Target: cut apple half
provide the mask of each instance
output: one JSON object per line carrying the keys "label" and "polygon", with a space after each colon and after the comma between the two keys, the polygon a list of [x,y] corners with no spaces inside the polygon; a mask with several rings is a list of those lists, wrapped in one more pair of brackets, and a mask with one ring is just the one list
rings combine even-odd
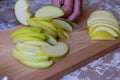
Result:
{"label": "cut apple half", "polygon": [[64,14],[63,10],[58,7],[54,6],[47,6],[43,7],[37,10],[39,11],[36,11],[35,16],[35,17],[46,18],[57,18],[63,16]]}
{"label": "cut apple half", "polygon": [[53,63],[53,61],[51,60],[49,61],[37,62],[24,61],[21,61],[24,65],[32,68],[39,68],[37,69],[42,68],[46,68],[50,67]]}
{"label": "cut apple half", "polygon": [[73,30],[72,26],[68,23],[62,20],[58,19],[55,19],[51,22],[54,24],[60,26],[58,27],[63,27],[61,28],[67,31],[73,31]]}
{"label": "cut apple half", "polygon": [[28,19],[33,15],[30,13],[30,9],[29,11],[30,6],[28,2],[28,0],[18,0],[15,5],[14,12],[15,10],[15,15],[18,21],[23,24],[25,25],[29,25],[27,23],[27,19]]}
{"label": "cut apple half", "polygon": [[[12,53],[13,56],[17,59],[21,61],[30,61],[35,62],[48,61],[49,59],[49,57],[47,56],[37,56],[33,55],[35,56],[26,54],[21,54],[21,52],[18,52],[18,51],[14,49]],[[33,52],[33,54],[34,54],[34,53]]]}
{"label": "cut apple half", "polygon": [[119,34],[117,32],[110,28],[106,27],[98,26],[100,27],[98,27],[91,33],[90,34],[92,35],[96,32],[102,30],[107,32],[113,36],[115,37],[119,37]]}
{"label": "cut apple half", "polygon": [[106,31],[103,30],[99,30],[99,31],[93,33],[92,36],[90,34],[90,38],[93,40],[115,40],[115,37],[111,35],[111,34]]}
{"label": "cut apple half", "polygon": [[43,46],[42,49],[43,53],[47,55],[47,56],[54,57],[61,57],[67,54],[68,50],[68,47],[66,43],[62,42],[58,42],[58,44],[53,46]]}

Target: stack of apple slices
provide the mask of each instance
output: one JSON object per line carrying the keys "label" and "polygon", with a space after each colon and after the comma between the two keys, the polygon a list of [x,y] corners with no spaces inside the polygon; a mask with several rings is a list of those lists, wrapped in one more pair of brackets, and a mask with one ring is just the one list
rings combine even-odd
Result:
{"label": "stack of apple slices", "polygon": [[87,26],[89,30],[89,35],[92,40],[114,40],[117,38],[115,37],[120,37],[120,30],[119,23],[115,16],[112,14],[106,11],[102,10],[98,10],[98,11],[93,12],[89,18],[87,22]]}
{"label": "stack of apple slices", "polygon": [[68,50],[68,47],[66,43],[62,42],[57,42],[57,40],[55,39],[50,35],[46,33],[42,32],[43,31],[39,28],[35,27],[22,27],[17,29],[11,34],[11,38],[12,38],[14,43],[16,43],[16,47],[13,50],[12,55],[22,63],[27,66],[34,68],[47,68],[51,66],[53,62],[52,58],[58,58],[63,56],[67,54]]}
{"label": "stack of apple slices", "polygon": [[15,5],[15,15],[19,22],[24,25],[29,25],[29,27],[27,26],[16,29],[11,35],[11,37],[13,41],[16,45],[14,49],[13,50],[12,55],[18,60],[25,65],[32,68],[46,68],[50,67],[53,63],[53,58],[58,58],[66,55],[67,54],[69,49],[67,44],[64,42],[59,42],[57,41],[59,38],[66,39],[70,37],[68,33],[69,32],[73,31],[73,29],[71,24],[69,21],[58,18],[64,15],[63,9],[62,11],[60,8],[53,6],[46,6],[41,8],[36,12],[34,17],[31,17],[32,14],[30,13],[29,9],[30,5],[28,2],[28,0],[18,0],[16,4]]}

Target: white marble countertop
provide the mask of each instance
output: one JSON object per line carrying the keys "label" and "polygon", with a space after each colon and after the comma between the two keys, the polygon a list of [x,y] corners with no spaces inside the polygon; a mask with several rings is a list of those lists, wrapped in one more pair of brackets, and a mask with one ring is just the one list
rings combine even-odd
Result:
{"label": "white marble countertop", "polygon": [[[100,58],[99,59],[92,62],[78,69],[77,70],[66,75],[62,78],[59,80],[120,80],[120,48],[116,49],[115,51],[111,52],[108,54]],[[12,3],[14,4],[14,2],[17,0],[12,1],[8,0],[2,0],[4,1],[0,2],[0,5],[2,5],[0,8],[0,31],[2,31],[12,27],[19,24],[16,20],[14,16],[13,9],[14,6],[13,7]],[[83,4],[84,8],[88,7],[92,7],[97,6],[96,10],[101,9],[109,11],[115,14],[115,15],[119,20],[120,23],[120,0],[113,0],[115,1],[111,0],[84,0],[84,2]],[[32,8],[34,7],[34,6],[42,4],[46,5],[50,4],[50,0],[43,0],[37,1],[39,0],[34,0],[34,3],[37,5],[32,5],[31,9]],[[38,8],[37,6],[36,8],[32,9],[33,14]],[[11,4],[6,7],[6,4],[10,3],[11,3]],[[29,0],[31,1],[33,0]],[[4,12],[4,16],[3,14]],[[120,45],[119,43],[118,45]]]}

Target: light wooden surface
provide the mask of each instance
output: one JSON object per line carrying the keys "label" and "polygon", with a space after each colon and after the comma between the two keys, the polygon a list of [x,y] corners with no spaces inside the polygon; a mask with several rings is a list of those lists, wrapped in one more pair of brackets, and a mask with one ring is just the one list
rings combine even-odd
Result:
{"label": "light wooden surface", "polygon": [[15,28],[11,28],[11,29],[1,32],[0,33],[0,76],[5,75],[7,75],[9,78],[9,80],[57,80],[61,77],[70,72],[86,64],[91,61],[96,59],[102,56],[108,52],[115,49],[116,47],[117,49],[120,45],[117,44],[120,44],[120,39],[113,41],[91,41],[89,37],[88,36],[87,30],[84,29],[80,31],[75,31],[71,33],[71,38],[70,38],[67,40],[66,41],[70,47],[70,51],[69,51],[68,55],[63,58],[56,60],[55,64],[51,67],[47,69],[34,69],[27,67],[20,63],[13,57],[12,58],[11,52],[14,45],[11,40],[10,37],[11,32],[15,30]]}

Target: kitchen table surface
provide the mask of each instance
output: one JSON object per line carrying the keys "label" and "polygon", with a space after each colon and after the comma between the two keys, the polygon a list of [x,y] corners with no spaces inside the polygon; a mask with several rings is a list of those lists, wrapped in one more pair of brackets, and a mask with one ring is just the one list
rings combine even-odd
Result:
{"label": "kitchen table surface", "polygon": [[[100,58],[78,69],[60,78],[60,80],[120,80],[120,48],[117,49]],[[106,10],[111,12],[116,16],[120,24],[120,0],[83,0],[83,15],[84,15],[88,12],[89,12],[97,10]],[[14,14],[14,10],[13,9],[14,5],[13,4],[18,0],[1,0],[0,3],[0,31],[4,31],[5,30],[13,27],[20,24],[15,18]],[[31,6],[31,10],[34,15],[34,13],[39,7],[46,5],[51,5],[50,0],[30,0]],[[34,3],[34,4],[31,3],[35,2]],[[96,7],[95,9],[93,8]],[[80,21],[82,21],[81,19]],[[119,43],[118,45],[120,45]],[[1,74],[0,76],[1,78]],[[80,22],[79,23],[80,25]]]}

